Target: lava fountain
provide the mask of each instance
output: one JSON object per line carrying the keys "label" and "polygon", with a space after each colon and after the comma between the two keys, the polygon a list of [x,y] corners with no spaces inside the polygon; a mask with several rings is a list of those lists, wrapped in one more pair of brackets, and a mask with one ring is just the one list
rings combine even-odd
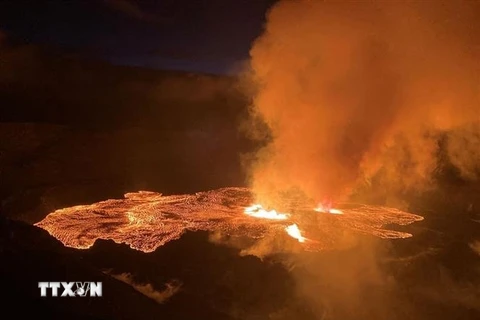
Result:
{"label": "lava fountain", "polygon": [[[343,204],[341,209],[326,209],[312,205],[306,201],[301,204],[295,202],[290,208],[288,213],[281,213],[274,210],[266,210],[259,204],[253,204],[255,198],[251,189],[231,187],[191,194],[165,196],[155,192],[142,191],[125,194],[124,199],[112,199],[88,205],[80,205],[54,211],[35,225],[47,231],[66,246],[81,249],[86,249],[92,246],[97,239],[112,240],[117,243],[124,243],[137,250],[151,252],[170,241],[178,239],[188,230],[218,231],[230,236],[244,236],[255,239],[271,236],[289,236],[297,241],[306,251],[317,251],[334,247],[335,237],[339,230],[348,230],[356,233],[367,234],[382,238],[405,238],[413,236],[408,233],[385,229],[386,225],[407,225],[423,219],[421,216],[386,207],[349,204]],[[310,239],[302,235],[304,228],[313,230],[318,239]],[[319,214],[319,212],[332,214]],[[287,198],[284,203],[289,203]]]}
{"label": "lava fountain", "polygon": [[296,239],[300,242],[302,243],[305,242],[306,238],[302,236],[301,232],[296,224],[294,224],[285,228],[287,234]]}

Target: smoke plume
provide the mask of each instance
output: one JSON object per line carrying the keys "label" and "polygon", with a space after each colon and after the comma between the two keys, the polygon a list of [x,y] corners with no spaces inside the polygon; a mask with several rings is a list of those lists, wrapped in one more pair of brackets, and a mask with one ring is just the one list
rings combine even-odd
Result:
{"label": "smoke plume", "polygon": [[280,1],[269,11],[264,32],[251,47],[251,73],[254,85],[252,118],[266,123],[271,138],[269,143],[257,153],[251,165],[251,182],[260,199],[267,203],[273,201],[271,194],[296,189],[319,201],[326,199],[337,201],[344,200],[360,187],[376,181],[382,184],[384,190],[397,191],[409,188],[422,188],[430,185],[435,170],[439,167],[440,141],[445,141],[446,157],[465,178],[475,179],[478,172],[480,137],[479,20],[475,18],[479,12],[480,3],[476,2],[360,2]]}

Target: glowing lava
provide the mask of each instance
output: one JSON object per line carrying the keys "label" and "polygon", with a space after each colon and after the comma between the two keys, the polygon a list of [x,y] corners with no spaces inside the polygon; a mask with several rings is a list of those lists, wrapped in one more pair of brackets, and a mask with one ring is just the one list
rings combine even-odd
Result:
{"label": "glowing lava", "polygon": [[245,209],[245,213],[253,217],[266,219],[277,220],[285,220],[289,218],[288,214],[281,213],[277,213],[276,210],[272,210],[268,211],[264,209],[263,208],[260,204],[255,204]]}
{"label": "glowing lava", "polygon": [[338,214],[343,214],[343,211],[339,210],[340,209],[331,208],[327,208],[323,206],[319,205],[318,207],[314,209],[314,211],[323,213]]}
{"label": "glowing lava", "polygon": [[[255,204],[246,208],[245,209],[245,213],[250,216],[257,218],[275,220],[285,220],[289,219],[290,214],[279,213],[275,210],[266,211],[268,210],[263,209],[262,205],[258,204]],[[288,235],[302,243],[306,240],[302,235],[297,225],[293,224],[284,228]]]}
{"label": "glowing lava", "polygon": [[301,231],[300,230],[296,224],[292,224],[294,225],[287,226],[285,229],[287,233],[287,234],[296,239],[301,243],[305,242],[306,238],[301,235]]}
{"label": "glowing lava", "polygon": [[[420,216],[391,208],[358,204],[341,207],[342,215],[331,214],[325,215],[316,214],[311,203],[285,198],[282,205],[290,214],[280,213],[274,210],[267,211],[259,205],[253,205],[255,198],[250,189],[233,187],[191,194],[164,196],[160,193],[143,191],[125,194],[125,199],[112,199],[88,205],[81,205],[57,210],[35,225],[46,230],[66,246],[82,249],[90,248],[97,239],[113,240],[118,243],[124,243],[135,249],[145,252],[151,252],[170,241],[180,238],[187,230],[194,231],[200,230],[212,232],[218,232],[231,237],[247,237],[255,239],[267,237],[275,237],[286,232],[301,243],[305,250],[316,251],[335,248],[339,238],[346,232],[367,234],[382,238],[403,238],[412,237],[410,233],[385,229],[386,225],[407,225],[424,219]],[[315,239],[305,239],[300,232],[306,228]],[[331,208],[328,212],[335,213]]]}

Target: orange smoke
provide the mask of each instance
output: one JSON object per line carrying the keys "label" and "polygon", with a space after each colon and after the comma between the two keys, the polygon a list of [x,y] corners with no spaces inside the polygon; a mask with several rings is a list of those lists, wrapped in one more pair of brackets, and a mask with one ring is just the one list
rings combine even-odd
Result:
{"label": "orange smoke", "polygon": [[[294,189],[300,190],[317,201],[326,197],[341,202],[358,187],[376,176],[384,183],[400,188],[427,185],[437,164],[438,139],[443,133],[449,136],[449,156],[462,172],[472,175],[480,157],[479,153],[469,151],[478,149],[480,132],[478,124],[480,110],[479,97],[479,36],[480,24],[475,16],[479,11],[479,3],[469,2],[458,4],[431,2],[408,3],[386,2],[367,2],[281,1],[269,11],[264,34],[256,40],[251,50],[251,66],[255,91],[251,118],[261,119],[267,124],[273,141],[259,151],[251,168],[251,182],[260,202],[267,204],[272,198],[269,194]],[[473,123],[472,131],[462,132],[459,140],[457,130]],[[454,147],[463,142],[467,149]]]}

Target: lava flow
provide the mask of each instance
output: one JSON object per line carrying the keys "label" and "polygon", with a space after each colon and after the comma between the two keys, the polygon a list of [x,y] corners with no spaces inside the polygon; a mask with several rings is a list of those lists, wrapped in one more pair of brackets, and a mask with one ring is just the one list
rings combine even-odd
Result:
{"label": "lava flow", "polygon": [[[124,243],[135,249],[145,252],[151,252],[168,242],[180,238],[182,234],[188,230],[218,231],[231,236],[244,236],[256,239],[268,236],[276,236],[287,235],[295,239],[307,250],[318,251],[332,246],[339,231],[349,230],[353,232],[373,235],[382,238],[402,238],[411,237],[409,233],[384,229],[383,226],[392,224],[405,225],[424,219],[420,216],[391,208],[363,205],[346,205],[342,210],[315,208],[306,202],[302,205],[295,203],[287,213],[280,213],[274,210],[266,210],[259,204],[252,205],[254,196],[250,189],[233,187],[191,194],[164,196],[158,193],[143,191],[125,194],[125,199],[112,199],[89,205],[81,205],[57,210],[35,225],[44,229],[59,240],[66,246],[81,249],[90,248],[97,239],[113,240],[117,243]],[[313,240],[302,235],[304,228],[314,230],[313,234],[318,238]],[[323,216],[317,212],[334,213]]]}

